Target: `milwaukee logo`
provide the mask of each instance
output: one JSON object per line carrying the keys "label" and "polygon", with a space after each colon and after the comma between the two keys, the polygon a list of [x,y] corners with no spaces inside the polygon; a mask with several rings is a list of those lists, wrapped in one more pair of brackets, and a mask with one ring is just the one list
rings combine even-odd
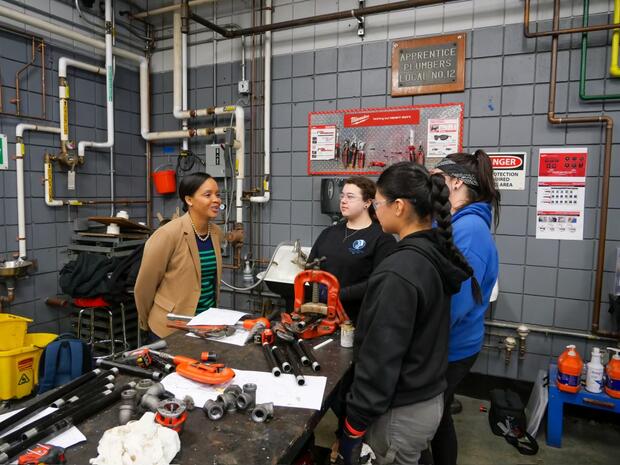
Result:
{"label": "milwaukee logo", "polygon": [[523,160],[521,157],[508,155],[506,156],[490,156],[492,163],[493,169],[513,169],[521,167],[523,164]]}
{"label": "milwaukee logo", "polygon": [[358,125],[363,123],[370,119],[370,115],[363,115],[365,116],[353,117],[350,119],[351,125]]}

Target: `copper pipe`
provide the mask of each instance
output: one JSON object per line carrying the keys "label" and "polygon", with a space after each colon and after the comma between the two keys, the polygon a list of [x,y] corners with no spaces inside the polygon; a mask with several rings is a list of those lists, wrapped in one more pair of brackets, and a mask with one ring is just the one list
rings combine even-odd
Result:
{"label": "copper pipe", "polygon": [[[554,0],[553,28],[551,55],[549,99],[548,104],[548,121],[552,124],[587,124],[598,123],[604,125],[605,133],[604,161],[603,174],[602,196],[600,210],[599,233],[597,255],[597,266],[596,270],[594,304],[591,326],[591,331],[596,334],[618,337],[619,333],[599,331],[602,288],[604,266],[609,194],[609,182],[611,166],[612,145],[614,121],[612,117],[605,115],[582,117],[557,117],[555,111],[555,105],[557,80],[558,43],[560,33],[559,29],[560,15],[560,0]],[[529,7],[529,0],[526,0],[526,7]]]}
{"label": "copper pipe", "polygon": [[398,2],[378,5],[344,11],[331,13],[286,21],[236,30],[224,29],[197,15],[192,15],[193,20],[209,28],[216,25],[217,29],[216,32],[227,38],[236,38],[249,35],[260,34],[270,31],[275,31],[285,29],[290,29],[328,22],[342,20],[407,9],[423,6],[452,2],[458,0],[406,0]]}
{"label": "copper pipe", "polygon": [[67,307],[68,303],[69,303],[68,299],[56,296],[54,297],[49,297],[45,299],[45,304],[49,306],[58,307],[62,308]]}
{"label": "copper pipe", "polygon": [[31,61],[25,65],[16,72],[15,79],[15,98],[10,101],[16,105],[16,115],[19,116],[21,112],[21,102],[19,82],[21,73],[33,65],[36,60],[35,44],[35,40],[33,36],[31,47]]}
{"label": "copper pipe", "polygon": [[3,312],[4,306],[5,308],[5,304],[9,304],[13,302],[15,299],[15,288],[13,287],[8,287],[7,285],[7,295],[5,296],[0,296],[0,313]]}
{"label": "copper pipe", "polygon": [[529,38],[550,37],[566,34],[581,33],[601,31],[620,28],[620,23],[616,23],[573,28],[559,29],[559,24],[557,28],[554,25],[552,31],[540,32],[530,32],[529,26],[530,18],[530,6],[531,0],[525,0],[524,11],[524,35]]}

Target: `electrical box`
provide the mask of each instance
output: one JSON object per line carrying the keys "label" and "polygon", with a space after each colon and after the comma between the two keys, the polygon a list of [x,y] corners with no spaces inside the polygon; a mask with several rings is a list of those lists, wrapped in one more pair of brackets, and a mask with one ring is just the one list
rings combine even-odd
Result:
{"label": "electrical box", "polygon": [[206,146],[205,171],[214,178],[222,178],[226,177],[226,165],[225,161],[226,157],[226,149],[218,144],[211,144]]}
{"label": "electrical box", "polygon": [[248,80],[240,80],[238,83],[238,93],[244,95],[246,95],[250,93],[250,84]]}
{"label": "electrical box", "polygon": [[8,168],[8,153],[7,136],[3,134],[0,134],[0,170],[7,170]]}

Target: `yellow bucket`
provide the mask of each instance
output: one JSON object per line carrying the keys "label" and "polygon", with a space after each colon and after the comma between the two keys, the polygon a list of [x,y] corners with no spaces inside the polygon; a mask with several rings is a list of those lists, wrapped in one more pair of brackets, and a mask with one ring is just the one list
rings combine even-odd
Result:
{"label": "yellow bucket", "polygon": [[39,363],[43,349],[51,342],[56,339],[57,335],[48,333],[31,333],[25,335],[24,342],[24,346],[10,350],[0,351],[0,400],[6,400],[14,398],[20,398],[29,395],[38,381],[38,371]]}
{"label": "yellow bucket", "polygon": [[0,313],[0,351],[5,351],[15,349],[24,346],[24,341],[27,330],[27,325],[33,321],[30,319],[10,314]]}

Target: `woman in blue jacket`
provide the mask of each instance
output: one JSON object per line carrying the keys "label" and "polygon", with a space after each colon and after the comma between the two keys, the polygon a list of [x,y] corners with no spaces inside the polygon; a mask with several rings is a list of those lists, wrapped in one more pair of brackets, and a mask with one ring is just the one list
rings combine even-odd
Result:
{"label": "woman in blue jacket", "polygon": [[451,323],[450,327],[447,378],[448,384],[444,399],[444,413],[438,429],[431,443],[434,465],[457,465],[457,440],[450,409],[457,386],[469,372],[482,348],[484,335],[484,316],[488,307],[492,290],[497,280],[499,264],[497,251],[491,232],[492,219],[495,213],[495,227],[499,220],[500,194],[495,185],[490,158],[483,150],[477,150],[474,154],[458,153],[448,155],[436,165],[433,172],[442,174],[450,191],[449,199],[451,204],[452,216],[453,241],[473,269],[474,275],[480,287],[482,300],[478,303],[472,296],[472,279],[465,281],[458,293],[453,295],[451,301]]}

